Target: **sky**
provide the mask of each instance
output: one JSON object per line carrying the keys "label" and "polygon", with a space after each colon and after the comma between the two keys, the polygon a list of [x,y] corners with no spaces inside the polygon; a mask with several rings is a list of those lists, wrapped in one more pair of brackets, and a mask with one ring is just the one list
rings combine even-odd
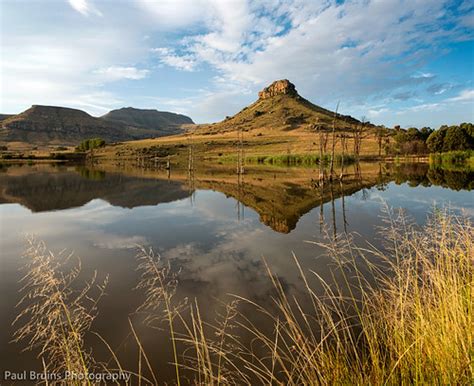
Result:
{"label": "sky", "polygon": [[288,79],[295,84],[299,94],[316,104],[332,110],[340,103],[339,112],[388,126],[419,127],[474,121],[474,2],[467,0],[365,0],[361,1],[293,0],[0,0],[1,26],[0,113],[19,113],[34,104],[57,105],[82,109],[95,116],[103,115],[109,110],[126,106],[172,111],[189,115],[196,123],[215,122],[235,113],[256,100],[258,91],[278,79]]}

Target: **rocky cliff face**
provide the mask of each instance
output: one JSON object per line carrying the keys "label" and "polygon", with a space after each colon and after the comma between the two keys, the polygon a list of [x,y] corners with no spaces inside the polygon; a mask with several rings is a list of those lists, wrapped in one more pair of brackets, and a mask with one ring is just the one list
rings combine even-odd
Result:
{"label": "rocky cliff face", "polygon": [[298,95],[294,85],[289,80],[285,79],[283,80],[278,80],[273,82],[270,86],[266,87],[258,93],[259,99],[263,100],[269,98],[279,95],[289,95],[294,96]]}

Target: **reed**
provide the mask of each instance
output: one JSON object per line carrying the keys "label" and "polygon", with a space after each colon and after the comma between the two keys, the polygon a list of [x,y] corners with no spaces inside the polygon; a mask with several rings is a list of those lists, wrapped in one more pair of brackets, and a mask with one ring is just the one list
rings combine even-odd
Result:
{"label": "reed", "polygon": [[[80,288],[74,289],[74,282],[78,278],[81,268],[79,259],[74,263],[72,254],[67,255],[63,252],[55,254],[47,249],[45,243],[32,237],[27,237],[28,247],[23,257],[27,261],[24,268],[25,274],[21,281],[23,285],[21,291],[24,295],[16,307],[22,308],[13,324],[17,326],[13,340],[26,342],[26,349],[36,349],[39,357],[44,365],[44,372],[62,374],[68,372],[72,374],[82,374],[86,376],[95,365],[94,359],[84,345],[84,338],[97,314],[98,303],[104,294],[108,279],[98,283],[96,274]],[[85,384],[78,380],[76,384]]]}
{"label": "reed", "polygon": [[[244,313],[236,309],[232,320],[234,324],[251,336],[251,347],[246,347],[236,335],[227,335],[228,345],[221,352],[228,367],[233,367],[241,372],[225,383],[252,382],[266,384],[454,384],[469,384],[472,379],[473,326],[473,229],[470,220],[456,217],[446,211],[436,211],[422,229],[411,223],[403,215],[389,214],[387,227],[382,230],[386,243],[383,252],[373,247],[363,248],[354,245],[349,237],[322,244],[333,258],[337,269],[342,275],[338,280],[328,281],[314,272],[304,272],[295,256],[294,260],[311,303],[310,309],[304,309],[302,300],[289,296],[279,280],[266,264],[267,273],[275,291],[273,299],[274,307],[263,306],[246,299],[236,296],[239,301],[251,306],[252,311]],[[188,333],[188,341],[207,352],[215,347],[211,336],[205,338],[201,335],[205,325],[196,310],[192,315],[194,330],[201,334]],[[198,366],[192,367],[199,377],[206,373],[205,384],[220,384],[220,380],[209,371],[210,365]],[[264,314],[272,330],[252,323],[249,315],[254,313]],[[309,275],[315,276],[323,288],[323,293],[317,292],[309,285]]]}
{"label": "reed", "polygon": [[434,153],[430,154],[429,160],[431,165],[438,166],[451,166],[462,165],[470,167],[474,167],[474,151],[470,150],[465,151],[453,151],[441,153]]}
{"label": "reed", "polygon": [[[386,225],[379,231],[384,241],[383,248],[356,245],[348,235],[317,244],[323,247],[335,263],[331,279],[321,277],[317,272],[304,270],[294,255],[294,265],[300,276],[305,295],[293,297],[265,261],[265,268],[273,290],[271,306],[260,304],[236,295],[211,321],[204,320],[197,301],[186,303],[175,298],[179,274],[150,250],[139,249],[138,268],[142,275],[138,286],[145,292],[145,303],[138,311],[149,313],[148,322],[168,325],[173,351],[177,385],[184,378],[201,385],[238,384],[311,384],[318,385],[341,384],[470,384],[473,376],[473,305],[472,290],[474,278],[473,228],[470,218],[455,216],[447,210],[435,210],[422,228],[411,222],[404,214],[387,210]],[[83,296],[70,297],[67,281],[56,276],[57,265],[51,254],[45,254],[44,244],[33,244],[27,256],[33,261],[26,277],[26,287],[35,302],[19,315],[30,320],[16,335],[16,339],[30,338],[30,347],[39,346],[49,367],[88,368],[93,358],[76,355],[84,352],[82,335],[90,328],[93,318],[80,303]],[[133,335],[139,347],[139,383],[156,384],[166,382],[155,375],[156,360],[147,356],[131,323]],[[256,324],[252,316],[257,314],[265,319]],[[146,378],[144,367],[153,375],[153,379]],[[112,356],[119,361],[111,349]]]}

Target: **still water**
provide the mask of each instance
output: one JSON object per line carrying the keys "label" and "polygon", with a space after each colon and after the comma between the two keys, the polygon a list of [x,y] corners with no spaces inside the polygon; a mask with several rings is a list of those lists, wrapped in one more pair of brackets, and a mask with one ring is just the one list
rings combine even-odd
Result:
{"label": "still water", "polygon": [[[136,367],[137,355],[128,320],[134,324],[147,351],[163,380],[170,377],[173,371],[169,364],[171,347],[167,335],[147,328],[135,312],[143,301],[143,294],[134,289],[138,282],[136,245],[150,247],[180,272],[177,299],[198,299],[204,318],[212,320],[221,301],[228,301],[234,293],[263,304],[269,300],[271,288],[263,263],[263,257],[282,282],[287,292],[297,294],[303,287],[291,253],[296,255],[305,270],[311,269],[323,277],[331,275],[331,261],[317,245],[306,241],[320,241],[345,232],[353,233],[358,242],[381,243],[377,230],[383,223],[383,207],[402,208],[420,225],[435,206],[448,206],[454,211],[474,218],[474,172],[432,169],[426,164],[389,165],[371,164],[349,167],[345,172],[344,182],[321,186],[316,183],[317,170],[306,168],[284,168],[258,167],[248,168],[244,176],[237,176],[234,170],[225,167],[199,168],[191,175],[186,171],[165,171],[107,166],[59,166],[45,165],[13,165],[0,167],[0,326],[0,370],[20,371],[41,368],[33,353],[21,351],[24,345],[10,342],[13,331],[11,324],[18,311],[15,306],[19,299],[21,268],[26,262],[21,258],[25,245],[25,234],[32,234],[44,241],[54,253],[65,249],[81,259],[84,280],[96,271],[99,279],[109,276],[109,283],[93,327],[114,349],[128,368]],[[107,361],[110,357],[104,345],[91,334],[85,342],[99,360]]]}

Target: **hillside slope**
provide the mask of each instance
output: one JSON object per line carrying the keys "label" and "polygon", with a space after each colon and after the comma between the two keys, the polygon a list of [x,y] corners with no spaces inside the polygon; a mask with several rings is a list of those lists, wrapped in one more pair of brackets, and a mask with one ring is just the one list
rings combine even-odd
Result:
{"label": "hillside slope", "polygon": [[241,129],[245,131],[257,129],[292,130],[296,129],[325,128],[331,127],[335,118],[336,129],[344,129],[355,124],[360,124],[360,121],[350,116],[342,115],[323,108],[310,102],[298,94],[293,84],[286,79],[276,81],[264,89],[259,94],[259,99],[252,104],[244,108],[235,115],[215,124],[201,125],[196,129],[196,133],[214,133],[232,131]]}
{"label": "hillside slope", "polygon": [[169,112],[160,111],[152,109],[138,109],[130,107],[120,108],[122,109],[113,110],[101,117],[102,119],[113,122],[119,122],[129,126],[155,130],[159,131],[159,135],[169,135],[183,133],[181,126],[185,124],[192,124],[194,123],[190,117],[180,114]]}
{"label": "hillside slope", "polygon": [[[60,144],[75,145],[86,138],[100,137],[108,142],[112,142],[156,137],[167,135],[181,133],[180,122],[187,123],[192,123],[191,118],[171,113],[160,113],[160,120],[157,120],[156,114],[148,114],[149,110],[127,109],[116,110],[108,114],[125,118],[114,120],[94,117],[81,110],[63,107],[34,105],[32,107],[17,115],[10,116],[0,121],[0,141],[10,142],[15,141],[33,144]],[[133,111],[133,115],[114,113],[122,110]]]}
{"label": "hillside slope", "polygon": [[100,137],[108,141],[113,141],[133,139],[133,135],[127,133],[125,125],[112,123],[96,118],[81,110],[62,107],[34,105],[32,107],[21,113],[1,121],[0,140],[7,141],[19,141],[33,143],[51,143],[76,144],[85,138]]}

